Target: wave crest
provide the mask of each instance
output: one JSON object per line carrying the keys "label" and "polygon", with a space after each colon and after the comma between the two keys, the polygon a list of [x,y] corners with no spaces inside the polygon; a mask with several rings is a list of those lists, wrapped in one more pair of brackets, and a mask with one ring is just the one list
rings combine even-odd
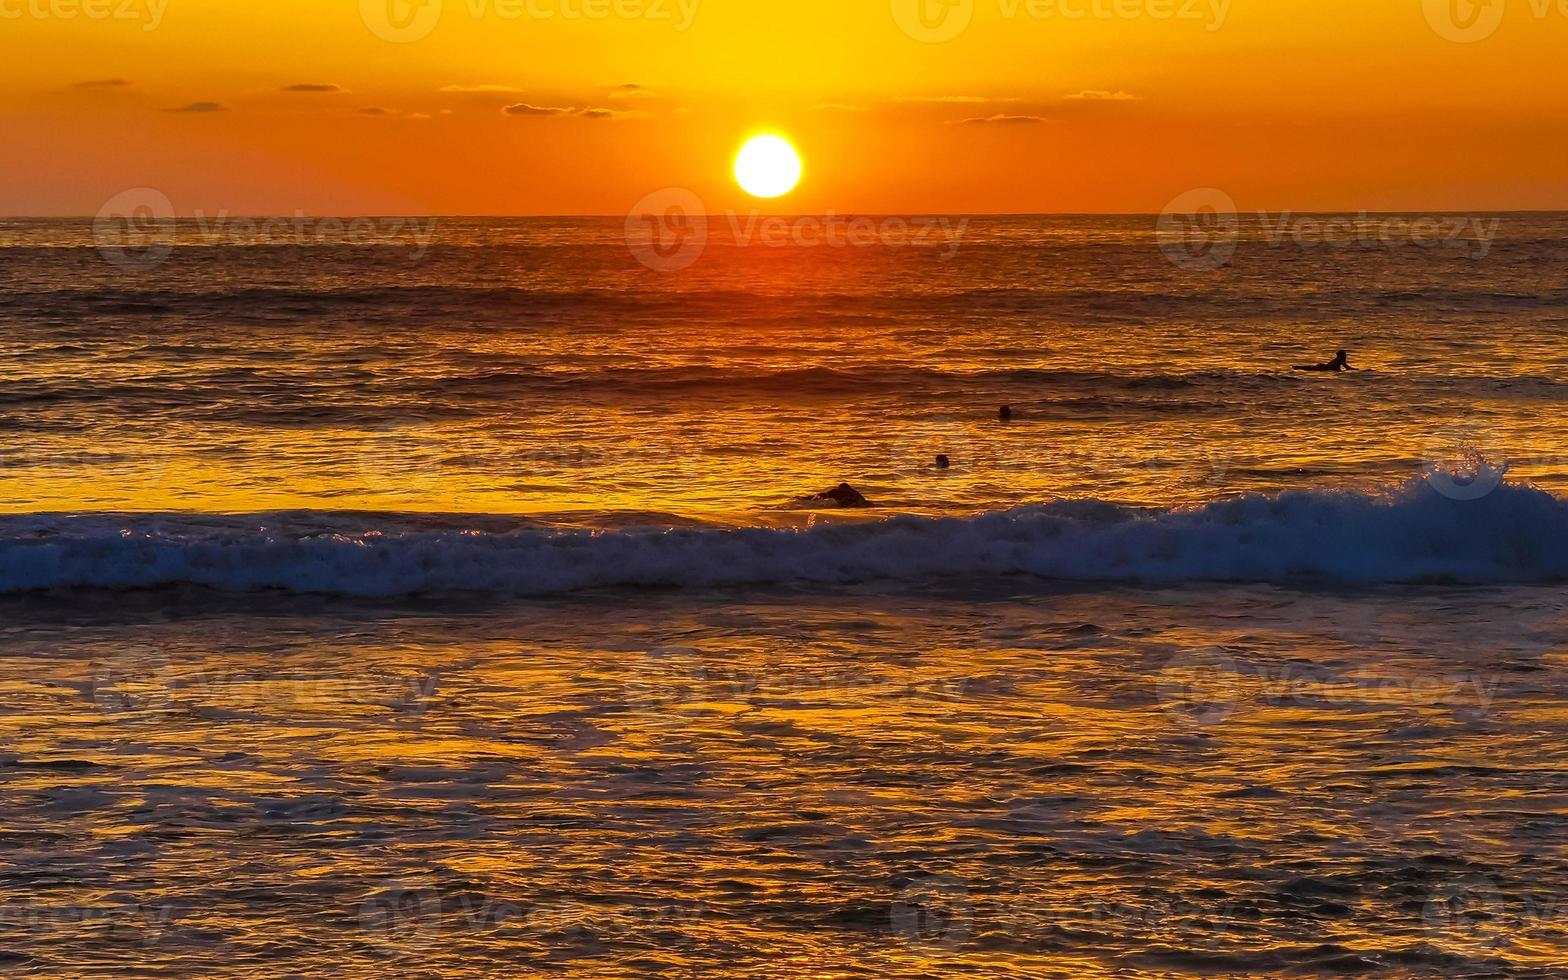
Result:
{"label": "wave crest", "polygon": [[0,592],[199,586],[227,592],[266,590],[367,597],[468,592],[524,596],[618,587],[695,588],[1028,575],[1050,580],[1126,584],[1239,583],[1383,583],[1530,584],[1568,580],[1568,502],[1529,485],[1499,482],[1483,493],[1452,493],[1454,487],[1478,488],[1474,472],[1429,471],[1399,489],[1381,494],[1341,490],[1302,490],[1273,495],[1251,494],[1194,508],[1140,509],[1092,499],[1060,501],[965,518],[896,517],[873,523],[790,530],[697,528],[566,531],[533,527],[500,531],[408,530],[350,528],[341,515],[317,514],[318,533],[270,530],[264,517],[53,515],[0,518]]}

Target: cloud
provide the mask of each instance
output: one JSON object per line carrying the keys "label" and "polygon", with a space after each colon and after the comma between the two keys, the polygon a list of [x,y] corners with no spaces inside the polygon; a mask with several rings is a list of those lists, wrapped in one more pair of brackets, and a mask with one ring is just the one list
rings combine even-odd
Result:
{"label": "cloud", "polygon": [[339,85],[328,83],[301,83],[284,86],[280,91],[291,93],[340,93],[344,91]]}
{"label": "cloud", "polygon": [[504,115],[541,117],[562,116],[568,115],[597,120],[632,117],[642,115],[636,112],[589,106],[580,108],[571,108],[542,106],[520,103],[504,107],[502,111]]}
{"label": "cloud", "polygon": [[382,107],[374,107],[369,107],[361,108],[358,112],[363,115],[383,117],[394,114],[389,110]]}
{"label": "cloud", "polygon": [[977,117],[960,120],[961,125],[990,124],[1017,125],[1037,124],[1049,122],[1046,117],[1031,115],[1018,115],[999,114],[986,117]]}
{"label": "cloud", "polygon": [[92,89],[121,88],[133,85],[132,81],[121,78],[108,78],[83,81],[71,86],[77,89]]}
{"label": "cloud", "polygon": [[572,110],[565,108],[536,106],[524,103],[517,103],[503,108],[503,114],[517,116],[556,116],[570,113]]}
{"label": "cloud", "polygon": [[808,111],[821,112],[863,112],[867,110],[864,107],[845,103],[823,103],[809,107]]}
{"label": "cloud", "polygon": [[1065,96],[1065,101],[1118,102],[1139,101],[1141,97],[1119,90],[1114,92],[1099,90],[1086,90]]}
{"label": "cloud", "polygon": [[981,104],[997,102],[1013,102],[1018,100],[1009,98],[991,98],[978,96],[958,95],[943,95],[939,96],[907,96],[895,97],[893,101],[897,103],[910,104]]}
{"label": "cloud", "polygon": [[467,85],[452,84],[441,87],[438,92],[450,94],[493,94],[516,93],[521,90],[509,85],[499,84],[489,84]]}
{"label": "cloud", "polygon": [[213,102],[192,102],[180,107],[172,108],[165,111],[177,113],[215,113],[228,111],[226,107],[219,103]]}
{"label": "cloud", "polygon": [[627,84],[614,87],[608,94],[608,99],[619,102],[641,102],[645,104],[669,101],[662,98],[653,90],[641,85]]}

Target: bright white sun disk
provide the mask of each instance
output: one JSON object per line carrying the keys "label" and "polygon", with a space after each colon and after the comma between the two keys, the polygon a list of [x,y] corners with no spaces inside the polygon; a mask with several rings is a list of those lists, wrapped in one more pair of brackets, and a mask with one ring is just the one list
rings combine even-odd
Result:
{"label": "bright white sun disk", "polygon": [[802,175],[802,162],[794,147],[781,136],[757,136],[745,144],[736,159],[734,170],[737,182],[747,193],[760,198],[776,198],[794,189]]}

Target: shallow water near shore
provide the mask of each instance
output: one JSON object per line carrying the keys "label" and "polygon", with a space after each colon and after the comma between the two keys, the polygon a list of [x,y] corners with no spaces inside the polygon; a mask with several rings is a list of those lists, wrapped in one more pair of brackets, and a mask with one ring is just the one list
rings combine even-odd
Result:
{"label": "shallow water near shore", "polygon": [[1387,975],[1557,976],[1568,940],[1564,820],[1568,599],[1553,588],[1297,591],[1267,587],[1065,590],[1001,578],[965,586],[576,595],[572,599],[405,603],[147,593],[129,598],[9,598],[0,671],[6,699],[1,893],[11,966],[54,974],[179,975],[221,964],[221,974],[462,975],[504,969],[589,975],[1072,976],[1377,972]]}

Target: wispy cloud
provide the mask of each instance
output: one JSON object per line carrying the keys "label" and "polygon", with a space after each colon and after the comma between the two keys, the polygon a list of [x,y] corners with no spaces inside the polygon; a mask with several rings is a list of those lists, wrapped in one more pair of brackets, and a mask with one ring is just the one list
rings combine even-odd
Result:
{"label": "wispy cloud", "polygon": [[1045,117],[1033,115],[1019,115],[998,114],[987,117],[977,117],[960,120],[960,125],[986,125],[990,124],[1013,125],[1025,125],[1046,123],[1050,121]]}
{"label": "wispy cloud", "polygon": [[512,86],[503,84],[481,84],[471,85],[451,84],[442,87],[439,92],[449,94],[499,94],[516,93],[521,90]]}
{"label": "wispy cloud", "polygon": [[809,107],[808,111],[819,112],[852,112],[856,113],[866,111],[865,107],[844,103],[822,103]]}
{"label": "wispy cloud", "polygon": [[588,119],[603,120],[634,117],[643,114],[632,111],[590,106],[574,108],[547,106],[540,106],[524,103],[519,103],[503,107],[503,114],[512,116],[533,117],[549,117],[572,116]]}
{"label": "wispy cloud", "polygon": [[345,91],[341,86],[330,83],[300,83],[284,86],[280,91],[291,93],[340,93]]}
{"label": "wispy cloud", "polygon": [[227,111],[226,107],[216,102],[194,102],[178,107],[172,108],[165,111],[177,113],[215,113]]}
{"label": "wispy cloud", "polygon": [[1140,101],[1140,97],[1120,90],[1115,91],[1093,90],[1085,90],[1065,96],[1065,101],[1119,102]]}
{"label": "wispy cloud", "polygon": [[359,109],[359,114],[380,117],[392,115],[392,111],[382,107],[371,106]]}
{"label": "wispy cloud", "polygon": [[109,78],[89,80],[76,83],[70,87],[78,89],[102,89],[127,87],[133,85],[132,81],[121,78]]}
{"label": "wispy cloud", "polygon": [[547,107],[537,106],[525,103],[518,103],[504,107],[502,113],[506,115],[519,116],[557,116],[571,113],[572,109],[557,107]]}
{"label": "wispy cloud", "polygon": [[933,96],[903,96],[895,97],[893,101],[897,103],[910,104],[972,104],[1009,103],[1019,101],[1015,98],[998,98],[968,95],[937,95]]}

